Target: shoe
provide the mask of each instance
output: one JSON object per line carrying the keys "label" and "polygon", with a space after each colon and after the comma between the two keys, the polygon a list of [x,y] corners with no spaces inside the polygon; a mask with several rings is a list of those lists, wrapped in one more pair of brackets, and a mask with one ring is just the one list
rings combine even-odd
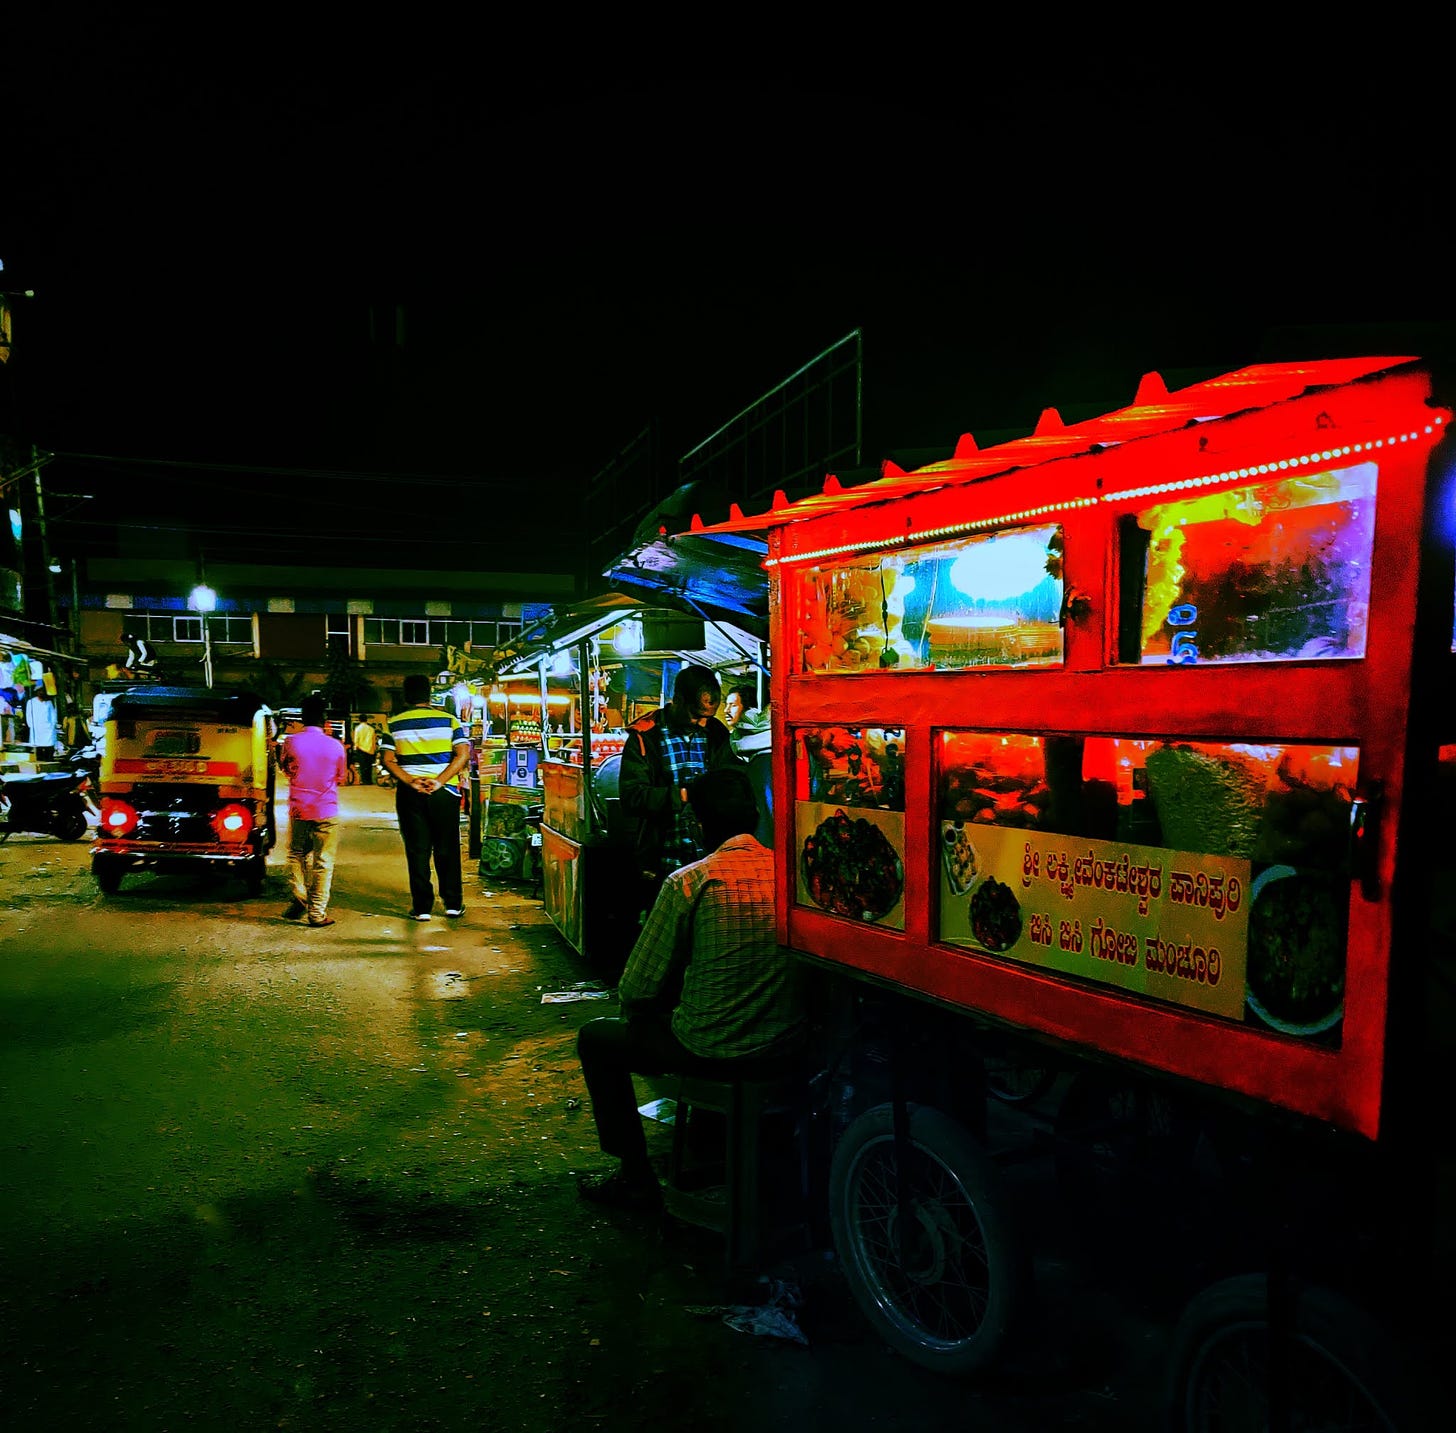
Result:
{"label": "shoe", "polygon": [[462,908],[447,908],[444,913],[447,918],[457,918],[462,917],[465,913],[463,906]]}
{"label": "shoe", "polygon": [[307,924],[312,927],[318,927],[331,926],[336,924],[335,918],[325,917],[323,919],[317,920],[310,919]]}
{"label": "shoe", "polygon": [[432,915],[428,912],[422,913],[411,913],[410,918],[416,921],[429,921]]}
{"label": "shoe", "polygon": [[578,1194],[585,1200],[606,1207],[629,1211],[656,1211],[662,1207],[661,1189],[656,1180],[650,1178],[643,1181],[630,1180],[620,1169],[609,1174],[582,1178],[578,1183]]}
{"label": "shoe", "polygon": [[302,920],[306,913],[306,905],[294,899],[281,914],[283,919],[291,921]]}

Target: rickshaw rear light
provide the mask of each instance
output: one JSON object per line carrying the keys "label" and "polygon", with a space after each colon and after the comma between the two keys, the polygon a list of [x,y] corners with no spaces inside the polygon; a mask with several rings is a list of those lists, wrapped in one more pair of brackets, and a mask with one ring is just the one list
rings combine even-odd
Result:
{"label": "rickshaw rear light", "polygon": [[253,815],[248,807],[239,803],[228,803],[214,812],[211,818],[211,824],[220,842],[241,843],[247,839],[253,828]]}
{"label": "rickshaw rear light", "polygon": [[116,836],[126,836],[136,829],[139,819],[137,811],[128,803],[113,797],[106,797],[102,799],[99,823],[100,830],[106,834]]}

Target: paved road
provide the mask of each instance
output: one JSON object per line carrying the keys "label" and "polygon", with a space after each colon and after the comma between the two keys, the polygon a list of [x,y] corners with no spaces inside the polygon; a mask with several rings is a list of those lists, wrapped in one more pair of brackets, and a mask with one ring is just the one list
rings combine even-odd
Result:
{"label": "paved road", "polygon": [[[96,891],[84,846],[19,836],[0,846],[0,1097],[7,1111],[0,1160],[0,1418],[11,1429],[409,1428],[835,1430],[1134,1433],[1153,1427],[1172,1311],[1133,1269],[1159,1255],[1103,1238],[1099,1258],[1062,1233],[1041,1241],[1034,1335],[995,1378],[973,1388],[931,1377],[879,1343],[854,1306],[829,1250],[789,1247],[770,1272],[799,1288],[805,1345],[736,1331],[702,1309],[739,1296],[722,1284],[719,1243],[700,1230],[585,1209],[574,1195],[576,1172],[601,1167],[574,1058],[575,1028],[611,1002],[542,1005],[541,996],[596,976],[558,937],[526,889],[498,889],[467,866],[467,918],[405,921],[405,880],[390,792],[348,788],[333,927],[312,932],[279,920],[287,895],[277,851],[264,898],[182,877],[129,877],[114,898]],[[1024,1216],[1062,1231],[1043,1157],[1033,1154],[1015,1169]]]}

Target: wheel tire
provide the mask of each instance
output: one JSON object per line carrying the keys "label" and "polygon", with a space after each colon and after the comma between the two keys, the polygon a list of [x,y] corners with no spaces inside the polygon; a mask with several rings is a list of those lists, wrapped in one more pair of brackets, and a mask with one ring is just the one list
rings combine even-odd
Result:
{"label": "wheel tire", "polygon": [[1030,1267],[1014,1224],[1000,1169],[964,1128],[934,1108],[912,1106],[908,1112],[910,1153],[907,1194],[915,1221],[907,1265],[900,1260],[892,1105],[883,1104],[866,1111],[849,1126],[835,1148],[830,1170],[829,1205],[834,1245],[855,1298],[866,1318],[888,1345],[921,1367],[946,1375],[963,1376],[980,1373],[994,1363],[1015,1333],[1030,1287]]}
{"label": "wheel tire", "polygon": [[243,879],[248,896],[256,898],[262,894],[265,882],[267,867],[265,854],[258,854],[249,859],[243,869]]}
{"label": "wheel tire", "polygon": [[98,854],[92,858],[92,873],[101,891],[107,895],[114,895],[119,891],[125,869],[123,863],[113,856]]}
{"label": "wheel tire", "polygon": [[1056,1069],[1024,1062],[1012,1057],[988,1054],[983,1063],[986,1092],[1000,1103],[1014,1107],[1024,1107],[1035,1103],[1049,1092],[1056,1081],[1057,1073]]}
{"label": "wheel tire", "polygon": [[59,839],[69,842],[75,842],[84,838],[88,832],[88,826],[83,809],[69,809],[57,813],[53,829],[55,834]]}
{"label": "wheel tire", "polygon": [[[1337,1428],[1355,1433],[1416,1433],[1435,1427],[1426,1410],[1435,1406],[1421,1391],[1406,1354],[1380,1324],[1343,1295],[1325,1287],[1299,1283],[1291,1289],[1293,1346],[1289,1370],[1290,1428]],[[1226,1278],[1202,1290],[1186,1306],[1174,1333],[1169,1368],[1166,1427],[1169,1433],[1259,1433],[1270,1427],[1268,1277],[1260,1274]]]}

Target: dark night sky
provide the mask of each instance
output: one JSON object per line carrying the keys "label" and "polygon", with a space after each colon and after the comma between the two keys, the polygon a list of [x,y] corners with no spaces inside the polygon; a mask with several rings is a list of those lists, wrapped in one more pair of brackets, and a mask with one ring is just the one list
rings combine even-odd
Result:
{"label": "dark night sky", "polygon": [[[347,62],[324,74],[299,57],[177,63],[115,20],[66,44],[13,48],[6,195],[0,210],[0,287],[38,290],[17,304],[15,355],[0,383],[12,435],[50,450],[158,460],[164,465],[52,463],[47,488],[93,494],[85,504],[57,499],[57,541],[91,545],[118,520],[199,537],[215,555],[257,547],[295,554],[288,528],[325,532],[324,558],[378,560],[404,532],[438,533],[440,567],[557,565],[537,549],[499,554],[504,504],[546,505],[536,535],[578,525],[583,484],[652,418],[676,457],[852,328],[864,330],[866,464],[903,450],[949,449],[961,431],[1030,430],[1042,406],[1123,406],[1145,370],[1213,372],[1259,360],[1268,337],[1286,325],[1425,324],[1452,319],[1441,197],[1422,128],[1310,127],[1303,113],[1191,135],[1177,90],[1110,103],[1090,89],[1056,109],[863,99],[844,93],[566,90],[570,100],[453,86],[431,69]],[[381,389],[366,338],[370,304],[407,305],[407,368]],[[253,478],[203,466],[253,464]]]}

